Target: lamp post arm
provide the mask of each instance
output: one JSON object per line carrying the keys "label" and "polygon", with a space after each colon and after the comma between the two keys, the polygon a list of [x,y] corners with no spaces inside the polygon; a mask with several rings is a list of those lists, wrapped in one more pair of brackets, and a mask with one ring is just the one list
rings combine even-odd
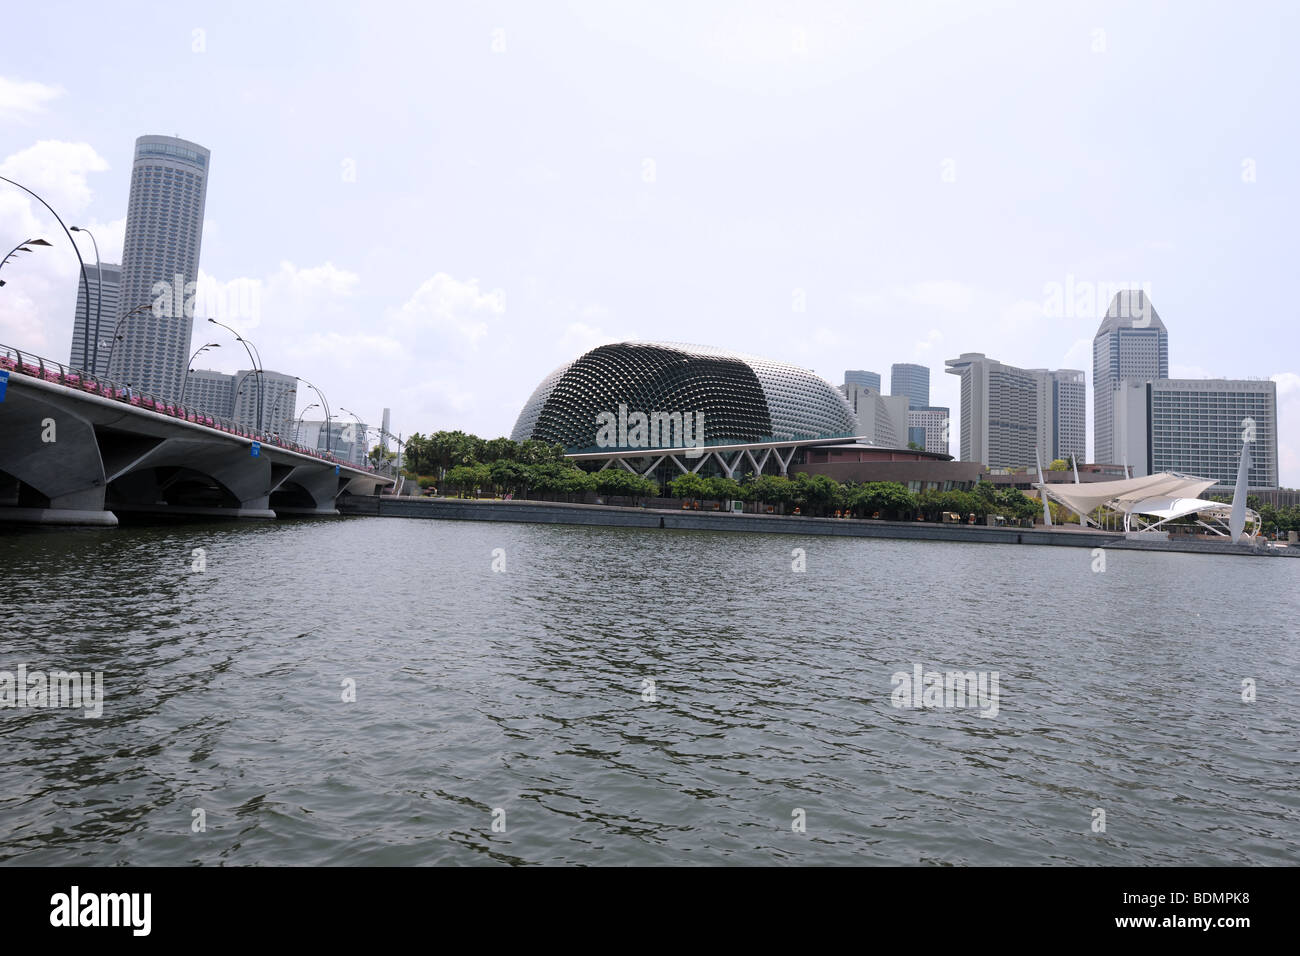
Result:
{"label": "lamp post arm", "polygon": [[[77,256],[80,266],[82,284],[86,302],[88,315],[90,301],[85,263],[81,256],[79,249],[67,227],[54,209],[44,199],[24,185],[6,177],[0,176],[0,180],[7,182],[23,190],[35,198],[50,211],[65,233]],[[83,344],[83,372],[85,372],[84,364],[89,352],[89,322],[87,321],[84,329]]]}

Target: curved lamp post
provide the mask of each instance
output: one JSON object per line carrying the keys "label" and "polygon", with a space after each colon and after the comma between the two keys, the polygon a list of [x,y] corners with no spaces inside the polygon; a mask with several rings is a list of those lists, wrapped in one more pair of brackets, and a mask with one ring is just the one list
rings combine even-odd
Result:
{"label": "curved lamp post", "polygon": [[[95,238],[91,232],[83,227],[74,226],[70,227],[71,232],[83,232],[91,238],[96,257],[97,271],[96,320],[95,344],[93,360],[87,355],[83,359],[90,362],[90,370],[92,374],[98,374],[98,362],[97,364],[100,331],[102,326],[102,265]],[[89,302],[87,299],[86,312],[86,324],[89,325]]]}
{"label": "curved lamp post", "polygon": [[183,406],[188,383],[188,377],[192,372],[192,366],[196,357],[211,348],[220,347],[219,343],[207,343],[196,350],[190,358],[187,367],[185,378],[183,379],[182,390],[178,404]]}
{"label": "curved lamp post", "polygon": [[258,376],[257,414],[257,430],[259,434],[262,432],[263,416],[262,402],[264,389],[262,387],[262,370],[260,364],[260,352],[259,359],[254,359],[254,355],[249,342],[238,334],[234,329],[210,317],[206,320],[231,332],[234,336],[245,348],[254,370]]}
{"label": "curved lamp post", "polygon": [[[49,210],[64,231],[77,256],[80,267],[82,284],[88,310],[90,299],[88,289],[88,283],[85,264],[78,247],[67,227],[54,209],[43,198],[27,187],[9,178],[0,175],[0,179],[23,190],[35,198]],[[84,330],[83,343],[83,363],[89,352],[89,323],[87,322]],[[86,371],[83,366],[82,373]]]}
{"label": "curved lamp post", "polygon": [[[368,441],[367,436],[368,432],[365,424],[356,413],[341,406],[339,410],[353,417],[362,432],[360,440],[364,446]],[[353,456],[355,459],[356,442],[354,439],[353,446]]]}
{"label": "curved lamp post", "polygon": [[331,440],[330,436],[331,418],[330,409],[327,401],[319,389],[307,380],[295,375],[296,380],[302,382],[314,391],[319,399],[326,417],[326,451],[328,455],[331,451]]}
{"label": "curved lamp post", "polygon": [[311,403],[303,409],[301,414],[298,417],[295,424],[294,435],[292,440],[296,443],[301,444],[300,440],[301,430],[301,425],[307,411],[314,407],[320,407],[318,403]]}
{"label": "curved lamp post", "polygon": [[[19,252],[32,252],[30,246],[39,246],[48,247],[52,244],[41,238],[24,240],[11,250],[0,262],[0,268]],[[5,281],[0,278],[0,287],[5,286]]]}
{"label": "curved lamp post", "polygon": [[146,304],[131,310],[118,321],[115,327],[113,340],[110,346],[106,371],[106,375],[111,374],[111,362],[117,342],[122,340],[125,335],[124,326],[127,320],[136,315],[153,309],[153,304]]}

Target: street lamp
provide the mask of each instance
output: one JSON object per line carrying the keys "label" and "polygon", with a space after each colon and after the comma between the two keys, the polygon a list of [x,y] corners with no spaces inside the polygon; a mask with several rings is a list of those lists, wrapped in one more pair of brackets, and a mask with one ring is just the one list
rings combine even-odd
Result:
{"label": "street lamp", "polygon": [[[77,256],[80,265],[82,285],[88,307],[90,302],[85,264],[78,247],[63,221],[54,210],[43,198],[27,187],[9,178],[0,176],[0,180],[7,182],[23,190],[36,199],[49,210],[64,231]],[[83,347],[83,365],[85,356],[89,351],[89,323],[86,323]]]}
{"label": "street lamp", "polygon": [[208,322],[219,326],[231,332],[240,343],[244,345],[254,369],[258,375],[257,420],[257,431],[261,435],[263,427],[263,397],[264,389],[262,385],[262,368],[260,362],[260,351],[256,360],[250,347],[251,343],[242,337],[232,328],[209,317]]}
{"label": "street lamp", "polygon": [[138,314],[153,310],[153,304],[146,304],[131,310],[123,316],[115,325],[113,341],[110,346],[108,359],[106,365],[106,375],[111,374],[111,362],[117,342],[123,340],[125,335],[124,327],[127,320]]}
{"label": "street lamp", "polygon": [[277,423],[281,421],[278,417],[278,413],[284,400],[292,394],[290,391],[282,391],[273,404],[267,423],[268,433],[273,434],[280,434],[273,430]]}
{"label": "street lamp", "polygon": [[311,403],[303,409],[301,414],[298,417],[295,426],[293,440],[296,443],[301,444],[300,440],[301,434],[301,425],[307,411],[315,407],[321,407],[316,403]]}
{"label": "street lamp", "polygon": [[187,363],[187,368],[185,378],[183,379],[181,395],[178,404],[184,406],[184,398],[188,383],[188,377],[192,372],[192,366],[198,355],[211,348],[220,347],[219,343],[207,343],[196,350]]}
{"label": "street lamp", "polygon": [[[347,409],[340,406],[340,411],[351,415],[356,421],[362,432],[360,441],[363,445],[367,442],[366,431],[366,426],[357,414]],[[355,464],[359,463],[354,460],[357,458],[356,451],[356,440],[354,439],[352,452],[352,456]]]}
{"label": "street lamp", "polygon": [[[96,254],[97,274],[96,317],[95,346],[93,362],[88,356],[83,356],[83,361],[90,361],[90,370],[92,374],[98,374],[97,358],[102,317],[102,265],[95,238],[91,232],[83,227],[71,226],[71,232],[83,232],[90,237]],[[86,323],[89,324],[89,314],[90,304],[87,298],[86,311]]]}
{"label": "street lamp", "polygon": [[295,375],[296,380],[302,382],[314,391],[319,398],[326,417],[326,453],[329,454],[331,450],[331,440],[330,436],[331,416],[328,403],[324,396],[318,388],[305,379]]}
{"label": "street lamp", "polygon": [[[48,247],[52,244],[41,238],[25,240],[9,252],[0,262],[0,268],[19,252],[32,252],[30,246],[41,246]],[[0,279],[0,287],[5,286],[5,280]]]}

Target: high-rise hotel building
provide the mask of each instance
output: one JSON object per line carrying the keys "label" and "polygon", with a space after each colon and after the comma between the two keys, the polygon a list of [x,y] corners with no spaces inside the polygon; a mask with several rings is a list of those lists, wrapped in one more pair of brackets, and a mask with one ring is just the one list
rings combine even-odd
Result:
{"label": "high-rise hotel building", "polygon": [[1040,456],[1045,467],[1054,458],[1084,458],[1086,395],[1082,370],[1021,369],[990,359],[982,353],[967,353],[946,362],[948,373],[961,377],[960,460],[980,462],[990,467],[1017,467],[1033,465]]}
{"label": "high-rise hotel building", "polygon": [[1250,440],[1251,465],[1247,483],[1252,491],[1278,488],[1278,443],[1276,383],[1270,380],[1184,379],[1154,379],[1147,382],[1127,382],[1115,391],[1112,423],[1117,442],[1135,477],[1167,471],[1216,479],[1215,492],[1230,492],[1234,485],[1244,438]]}
{"label": "high-rise hotel building", "polygon": [[1125,451],[1113,427],[1115,394],[1124,384],[1167,378],[1169,374],[1167,330],[1145,292],[1138,289],[1116,293],[1094,339],[1093,399],[1094,441],[1093,462],[1123,465]]}
{"label": "high-rise hotel building", "polygon": [[[113,351],[108,377],[167,400],[179,401],[189,356],[193,317],[185,314],[188,285],[197,281],[210,152],[202,146],[178,138],[147,135],[136,139],[123,250],[117,332],[121,337]],[[123,324],[121,318],[141,305],[156,303],[154,310],[133,315]],[[167,290],[155,289],[157,283],[167,283]]]}

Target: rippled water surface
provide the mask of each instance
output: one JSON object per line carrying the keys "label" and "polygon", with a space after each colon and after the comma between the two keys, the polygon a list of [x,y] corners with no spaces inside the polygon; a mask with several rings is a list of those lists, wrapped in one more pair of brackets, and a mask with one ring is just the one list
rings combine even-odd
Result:
{"label": "rippled water surface", "polygon": [[[29,864],[347,864],[504,863],[1283,864],[1300,860],[1300,695],[1297,686],[1300,561],[1114,552],[1097,574],[1089,550],[714,533],[357,518],[139,528],[0,531],[1,669],[103,671],[107,698],[99,720],[69,710],[0,708],[0,861]],[[923,668],[999,672],[998,715],[981,718],[978,708],[902,709],[891,706],[891,674]],[[793,572],[791,549],[802,547],[807,571]],[[1244,679],[1256,681],[1255,702],[1242,701]],[[206,571],[192,572],[195,548],[205,550]],[[1105,832],[1093,832],[1094,809],[1105,810]]]}

